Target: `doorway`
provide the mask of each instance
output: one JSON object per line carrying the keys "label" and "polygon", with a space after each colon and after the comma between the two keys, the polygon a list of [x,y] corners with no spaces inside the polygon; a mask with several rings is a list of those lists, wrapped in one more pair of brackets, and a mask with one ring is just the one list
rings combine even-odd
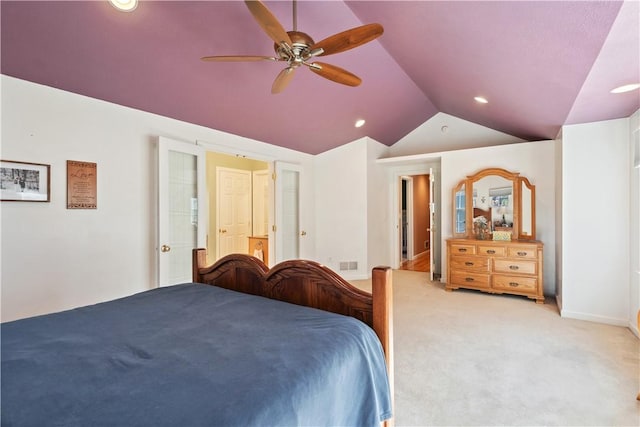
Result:
{"label": "doorway", "polygon": [[[267,175],[270,166],[268,162],[215,152],[207,151],[206,156],[207,184],[209,196],[209,221],[207,243],[208,262],[212,263],[230,253],[249,253],[249,238],[258,232],[262,238],[267,232],[264,228],[265,221],[264,216],[264,206],[256,206],[253,191],[254,187],[264,190],[264,182],[260,185],[253,186],[253,178],[257,175],[263,177]],[[258,213],[262,213],[262,218],[256,224],[256,219],[261,217]],[[265,200],[263,195],[257,199]],[[267,200],[272,200],[267,193]]]}
{"label": "doorway", "polygon": [[401,255],[400,269],[427,272],[431,271],[431,241],[430,232],[431,226],[430,203],[430,186],[431,180],[429,174],[420,174],[418,175],[404,175],[400,177],[400,215],[401,223],[400,228],[401,232],[400,241],[401,246],[399,251]]}

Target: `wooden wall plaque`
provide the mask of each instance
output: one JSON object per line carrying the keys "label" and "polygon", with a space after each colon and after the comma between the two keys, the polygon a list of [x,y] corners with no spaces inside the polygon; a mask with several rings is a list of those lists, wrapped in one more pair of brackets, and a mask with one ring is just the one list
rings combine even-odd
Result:
{"label": "wooden wall plaque", "polygon": [[97,164],[89,162],[67,160],[67,209],[97,209]]}

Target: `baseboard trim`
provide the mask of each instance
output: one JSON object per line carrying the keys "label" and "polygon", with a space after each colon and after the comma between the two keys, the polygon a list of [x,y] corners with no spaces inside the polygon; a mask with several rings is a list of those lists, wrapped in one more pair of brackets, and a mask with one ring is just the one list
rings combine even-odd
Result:
{"label": "baseboard trim", "polygon": [[628,319],[622,319],[612,318],[604,316],[600,316],[586,313],[574,312],[566,310],[560,310],[561,317],[570,318],[574,319],[606,324],[617,326],[628,327],[629,323]]}

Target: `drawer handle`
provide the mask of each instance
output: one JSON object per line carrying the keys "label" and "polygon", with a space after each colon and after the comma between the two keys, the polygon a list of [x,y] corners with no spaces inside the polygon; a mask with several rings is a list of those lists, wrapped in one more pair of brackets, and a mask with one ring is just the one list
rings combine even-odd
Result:
{"label": "drawer handle", "polygon": [[511,265],[510,264],[509,269],[513,270],[517,270],[520,268],[516,265]]}
{"label": "drawer handle", "polygon": [[465,281],[469,282],[473,282],[475,280],[471,277],[467,277],[466,276]]}
{"label": "drawer handle", "polygon": [[467,252],[467,249],[465,248],[459,248],[458,251],[461,252]]}
{"label": "drawer handle", "polygon": [[527,254],[527,252],[520,251],[516,253],[518,254],[516,255],[521,256],[526,256]]}
{"label": "drawer handle", "polygon": [[494,250],[487,250],[487,252],[486,250],[487,254],[494,254],[497,252]]}
{"label": "drawer handle", "polygon": [[467,262],[469,261],[465,262],[465,266],[472,266],[475,264],[472,262]]}
{"label": "drawer handle", "polygon": [[518,287],[519,285],[519,283],[515,282],[509,282],[509,286],[514,287]]}

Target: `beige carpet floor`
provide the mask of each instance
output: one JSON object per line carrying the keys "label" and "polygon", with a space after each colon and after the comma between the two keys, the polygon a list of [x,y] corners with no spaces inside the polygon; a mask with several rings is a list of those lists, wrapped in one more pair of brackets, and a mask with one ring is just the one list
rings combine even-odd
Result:
{"label": "beige carpet floor", "polygon": [[[561,318],[554,300],[548,299],[542,306],[524,297],[485,294],[468,290],[444,291],[444,284],[428,281],[428,273],[394,270],[395,423],[400,426],[640,426],[640,401],[635,400],[640,388],[640,342],[628,328]],[[370,291],[370,281],[353,281],[354,285]]]}

